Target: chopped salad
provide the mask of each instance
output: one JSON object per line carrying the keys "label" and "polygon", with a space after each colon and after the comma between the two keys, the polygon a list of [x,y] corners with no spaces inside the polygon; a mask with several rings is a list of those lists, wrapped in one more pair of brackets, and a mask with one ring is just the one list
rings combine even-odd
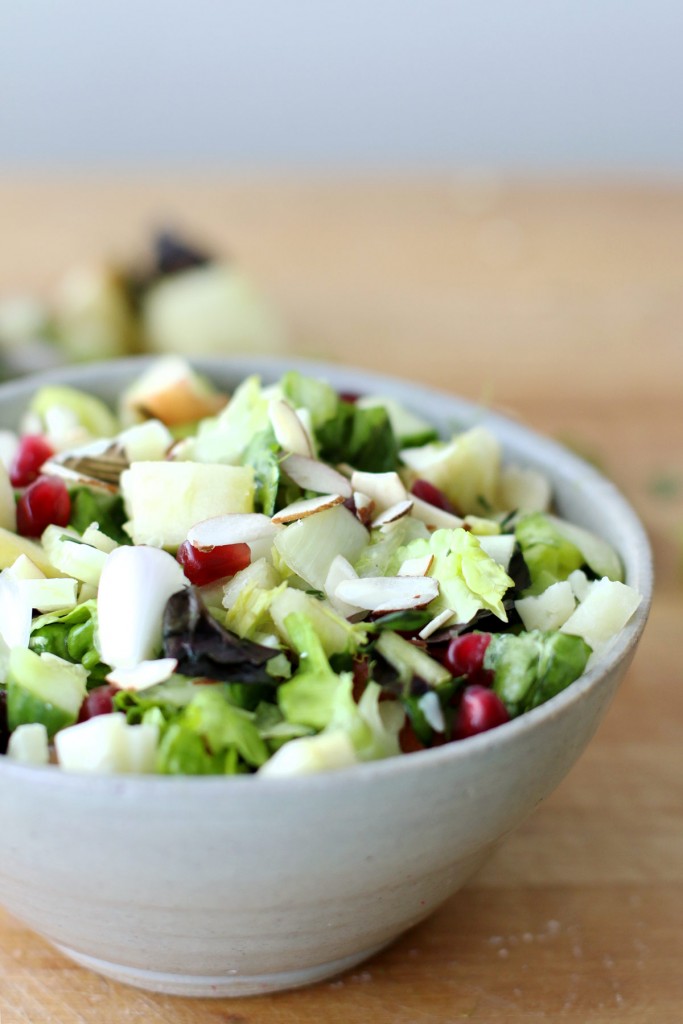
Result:
{"label": "chopped salad", "polygon": [[46,385],[36,390],[17,432],[0,431],[0,752],[25,763],[57,765],[70,772],[291,775],[325,771],[466,739],[499,726],[556,696],[601,657],[637,608],[641,596],[623,581],[621,560],[608,542],[555,514],[550,484],[538,471],[503,463],[499,440],[481,425],[442,439],[431,424],[387,396],[339,394],[327,383],[292,370],[271,386],[250,375],[228,396],[176,356],[155,361],[120,397],[117,409],[71,386]]}

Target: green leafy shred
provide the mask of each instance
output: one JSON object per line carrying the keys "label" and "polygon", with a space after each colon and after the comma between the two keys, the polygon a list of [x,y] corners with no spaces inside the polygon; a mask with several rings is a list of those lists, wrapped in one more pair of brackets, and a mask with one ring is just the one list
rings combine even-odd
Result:
{"label": "green leafy shred", "polygon": [[387,472],[396,470],[399,462],[398,445],[386,410],[379,406],[366,409],[359,408],[352,403],[339,400],[336,415],[318,427],[316,433],[321,459],[334,464],[345,462],[362,471]]}
{"label": "green leafy shred", "polygon": [[102,492],[82,486],[71,489],[71,513],[69,525],[81,534],[93,523],[97,523],[101,531],[119,544],[131,544],[131,539],[122,528],[127,519],[121,495]]}
{"label": "green leafy shred", "polygon": [[525,592],[525,596],[537,595],[545,591],[551,584],[568,579],[569,574],[584,565],[584,556],[578,547],[565,538],[543,513],[533,513],[522,518],[515,527],[515,535],[531,577],[531,584]]}
{"label": "green leafy shred", "polygon": [[315,431],[337,415],[339,402],[338,394],[327,382],[302,374],[297,371],[288,371],[281,379],[281,385],[284,397],[295,409],[304,408],[308,410]]}
{"label": "green leafy shred", "polygon": [[82,665],[88,671],[88,687],[102,683],[110,668],[101,662],[95,639],[97,626],[97,605],[95,600],[89,600],[66,612],[47,613],[34,619],[29,644],[30,649],[38,654],[49,653],[73,663]]}
{"label": "green leafy shred", "polygon": [[558,632],[544,632],[536,630],[530,632],[494,634],[487,649],[483,667],[494,672],[494,689],[504,702],[511,716],[516,716],[543,703],[563,690],[583,673],[591,653],[591,647],[580,637]]}
{"label": "green leafy shred", "polygon": [[397,551],[396,562],[399,566],[404,560],[431,555],[433,559],[428,574],[439,581],[439,594],[428,607],[434,616],[447,609],[453,610],[458,622],[469,622],[480,609],[488,610],[502,620],[507,622],[507,614],[503,605],[503,596],[514,583],[503,568],[486,553],[475,536],[462,528],[436,530],[428,540],[415,540]]}

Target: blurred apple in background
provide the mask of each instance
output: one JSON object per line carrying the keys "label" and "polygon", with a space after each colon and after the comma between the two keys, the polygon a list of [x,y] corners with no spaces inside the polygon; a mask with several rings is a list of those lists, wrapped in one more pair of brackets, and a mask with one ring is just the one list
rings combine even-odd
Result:
{"label": "blurred apple in background", "polygon": [[283,352],[286,348],[286,332],[282,322],[258,287],[233,261],[211,256],[174,233],[164,230],[154,238],[151,256],[143,264],[124,267],[97,265],[72,268],[64,275],[51,302],[44,303],[31,296],[6,299],[0,303],[0,376],[11,376],[67,362],[109,358],[145,351],[186,355]]}

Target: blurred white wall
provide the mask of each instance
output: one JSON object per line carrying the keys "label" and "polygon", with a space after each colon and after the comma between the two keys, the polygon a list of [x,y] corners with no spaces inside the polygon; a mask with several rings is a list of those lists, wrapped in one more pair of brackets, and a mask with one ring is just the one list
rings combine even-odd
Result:
{"label": "blurred white wall", "polygon": [[683,0],[255,0],[0,0],[0,170],[127,167],[270,169],[274,168],[438,170],[487,167],[519,173],[608,173],[672,175],[683,173]]}

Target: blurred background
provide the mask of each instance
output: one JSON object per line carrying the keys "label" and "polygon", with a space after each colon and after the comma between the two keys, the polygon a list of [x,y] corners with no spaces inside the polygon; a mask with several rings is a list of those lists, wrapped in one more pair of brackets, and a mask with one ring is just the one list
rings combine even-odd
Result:
{"label": "blurred background", "polygon": [[485,4],[452,0],[345,0],[344,4],[309,0],[192,0],[122,0],[89,4],[88,0],[32,0],[0,7],[0,159],[4,170],[175,168],[282,169],[428,171],[488,169],[519,174],[604,174],[670,177],[683,171],[683,137],[678,124],[683,94],[683,71],[680,58],[683,10],[679,0],[599,0],[587,5],[566,0],[494,0]]}
{"label": "blurred background", "polygon": [[[576,381],[577,401],[596,400],[613,384],[609,363],[657,333],[665,355],[678,344],[681,250],[679,225],[683,138],[678,122],[683,102],[683,7],[678,0],[597,0],[589,6],[565,0],[476,3],[446,0],[321,3],[316,0],[193,0],[121,0],[110,2],[34,0],[0,6],[0,236],[5,240],[0,275],[0,338],[6,374],[60,360],[91,358],[147,349],[184,352],[289,351],[413,374],[416,338],[424,356],[421,375],[440,383],[439,353],[458,352],[452,386],[476,398],[508,405],[538,394],[540,381],[553,376],[559,354],[576,366],[591,363],[597,346],[606,359]],[[649,364],[637,378],[638,391],[661,388],[659,366]],[[519,374],[519,352],[528,348],[524,375]],[[508,392],[513,374],[520,376],[516,395]]]}

